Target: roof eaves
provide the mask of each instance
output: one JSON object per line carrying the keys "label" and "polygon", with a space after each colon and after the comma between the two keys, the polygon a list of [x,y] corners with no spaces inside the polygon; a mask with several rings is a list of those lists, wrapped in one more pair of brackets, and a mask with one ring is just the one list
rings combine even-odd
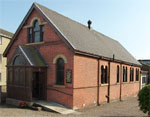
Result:
{"label": "roof eaves", "polygon": [[99,59],[110,61],[111,61],[123,64],[127,64],[128,65],[141,67],[142,65],[140,63],[138,64],[128,62],[120,60],[115,59],[102,56],[93,54],[91,53],[84,52],[79,50],[75,50],[75,54],[76,54],[82,55],[94,58]]}
{"label": "roof eaves", "polygon": [[22,52],[23,54],[26,58],[32,67],[34,65],[32,63],[24,51],[20,45],[19,48]]}
{"label": "roof eaves", "polygon": [[0,36],[5,37],[9,39],[11,39],[13,37],[0,33]]}

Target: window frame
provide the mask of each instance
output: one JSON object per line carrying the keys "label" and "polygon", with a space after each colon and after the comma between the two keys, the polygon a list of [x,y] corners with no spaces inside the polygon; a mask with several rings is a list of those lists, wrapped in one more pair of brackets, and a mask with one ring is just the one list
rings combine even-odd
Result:
{"label": "window frame", "polygon": [[0,45],[2,45],[2,36],[0,36]]}
{"label": "window frame", "polygon": [[130,68],[130,82],[134,82],[134,68]]}
{"label": "window frame", "polygon": [[2,54],[0,54],[0,65],[2,62]]}
{"label": "window frame", "polygon": [[[65,76],[65,62],[63,58],[58,58],[56,62],[56,85],[62,85],[66,84],[64,83],[65,79],[64,80]],[[59,66],[59,65],[58,61],[59,63],[61,59],[63,61],[63,67],[61,70],[61,68],[58,68],[61,67],[62,67],[62,66]],[[61,76],[60,73],[64,75]]]}
{"label": "window frame", "polygon": [[[34,43],[43,42],[44,40],[44,25],[41,25],[38,20],[36,20],[33,22],[33,26],[28,28],[28,43]],[[34,41],[36,40],[35,37],[35,33],[38,32],[39,34],[39,39],[40,37],[39,41]],[[35,29],[34,30],[35,26],[35,23],[37,22],[39,27],[39,31],[34,31]],[[32,31],[30,35],[30,29]]]}
{"label": "window frame", "polygon": [[139,69],[136,69],[136,81],[139,81]]}
{"label": "window frame", "polygon": [[127,82],[127,67],[123,66],[123,75],[122,73],[123,77],[123,82]]}
{"label": "window frame", "polygon": [[101,68],[101,84],[107,84],[108,82],[108,76],[107,78],[108,74],[108,71],[107,66],[102,65]]}
{"label": "window frame", "polygon": [[2,73],[0,71],[0,82],[2,82]]}
{"label": "window frame", "polygon": [[117,66],[117,81],[115,82],[119,83],[120,75],[120,74],[119,71],[120,73],[120,68],[118,64]]}
{"label": "window frame", "polygon": [[[18,55],[14,58],[12,63],[14,67],[15,66],[26,66],[26,61],[24,57],[20,54]],[[19,63],[19,65],[17,60],[19,60],[20,63],[20,59],[22,63],[23,61],[24,63],[25,64],[21,64]]]}

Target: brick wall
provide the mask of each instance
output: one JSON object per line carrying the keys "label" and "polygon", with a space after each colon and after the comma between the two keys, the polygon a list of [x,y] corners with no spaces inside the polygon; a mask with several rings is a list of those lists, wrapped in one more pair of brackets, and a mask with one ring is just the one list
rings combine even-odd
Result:
{"label": "brick wall", "polygon": [[[20,31],[18,35],[7,56],[8,58],[8,64],[16,50],[19,45],[24,45],[33,46],[37,48],[42,56],[44,58],[48,65],[47,74],[47,100],[52,101],[53,101],[72,107],[73,103],[72,102],[72,97],[73,93],[72,88],[72,83],[65,83],[64,87],[55,86],[56,82],[56,66],[53,62],[53,60],[56,56],[60,54],[65,56],[67,60],[67,63],[65,63],[65,77],[64,81],[66,81],[66,70],[69,69],[73,70],[73,53],[59,37],[54,30],[50,27],[48,23],[45,22],[45,21],[40,15],[37,11],[33,10],[32,14],[29,17],[26,21],[25,25],[23,27]],[[28,44],[28,36],[27,31],[28,33],[28,28],[31,24],[32,21],[35,17],[41,20],[39,21],[44,24],[44,42],[42,43],[38,43]]]}
{"label": "brick wall", "polygon": [[75,57],[74,55],[74,76],[73,89],[74,87],[73,94],[73,104],[74,108],[82,108],[84,105],[85,104],[86,106],[91,105],[95,103],[96,103],[97,99],[97,68],[98,68],[97,63],[97,61],[98,60],[87,57],[84,57],[76,55]]}
{"label": "brick wall", "polygon": [[[98,72],[97,74],[98,66],[98,61],[97,59],[83,56],[75,55],[74,58],[74,80],[73,87],[74,85],[73,96],[73,108],[82,108],[85,106],[91,105],[95,105],[97,102],[97,90],[98,92],[97,85],[97,78]],[[131,96],[135,96],[138,94],[139,88],[139,81],[135,81],[136,75],[135,69],[137,68],[140,69],[139,67],[131,67],[134,68],[134,82],[130,82],[130,67],[132,66],[126,65],[121,65],[120,63],[110,62],[110,101],[118,99],[120,99],[120,81],[122,81],[121,78],[123,78],[121,72],[121,66],[123,69],[123,66],[128,67],[128,82],[122,83],[121,92],[121,98],[123,98]],[[108,95],[108,83],[106,84],[101,84],[101,66],[107,66],[108,70],[109,68],[109,62],[105,60],[100,60],[99,68],[99,103],[101,103],[106,102],[108,98],[105,97]],[[117,84],[117,64],[119,67],[119,81]],[[140,78],[140,73],[139,76]]]}

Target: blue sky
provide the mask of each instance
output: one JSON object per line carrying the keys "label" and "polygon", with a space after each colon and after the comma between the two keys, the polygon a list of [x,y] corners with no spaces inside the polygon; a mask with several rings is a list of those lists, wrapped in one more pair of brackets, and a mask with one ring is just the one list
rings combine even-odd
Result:
{"label": "blue sky", "polygon": [[72,19],[77,21],[85,25],[87,25],[87,21],[90,19],[92,22],[92,28],[120,42],[136,59],[150,59],[150,4],[150,0],[0,0],[0,28],[2,28],[11,32],[15,33],[16,30],[25,16],[34,1],[45,6]]}

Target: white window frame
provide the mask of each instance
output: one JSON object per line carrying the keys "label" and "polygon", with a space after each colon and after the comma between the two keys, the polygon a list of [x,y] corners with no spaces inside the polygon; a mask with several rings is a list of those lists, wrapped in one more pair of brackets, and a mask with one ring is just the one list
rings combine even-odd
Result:
{"label": "white window frame", "polygon": [[2,45],[2,37],[0,35],[0,45]]}
{"label": "white window frame", "polygon": [[2,74],[0,72],[0,83],[1,81]]}
{"label": "white window frame", "polygon": [[0,63],[2,63],[2,54],[0,54]]}

